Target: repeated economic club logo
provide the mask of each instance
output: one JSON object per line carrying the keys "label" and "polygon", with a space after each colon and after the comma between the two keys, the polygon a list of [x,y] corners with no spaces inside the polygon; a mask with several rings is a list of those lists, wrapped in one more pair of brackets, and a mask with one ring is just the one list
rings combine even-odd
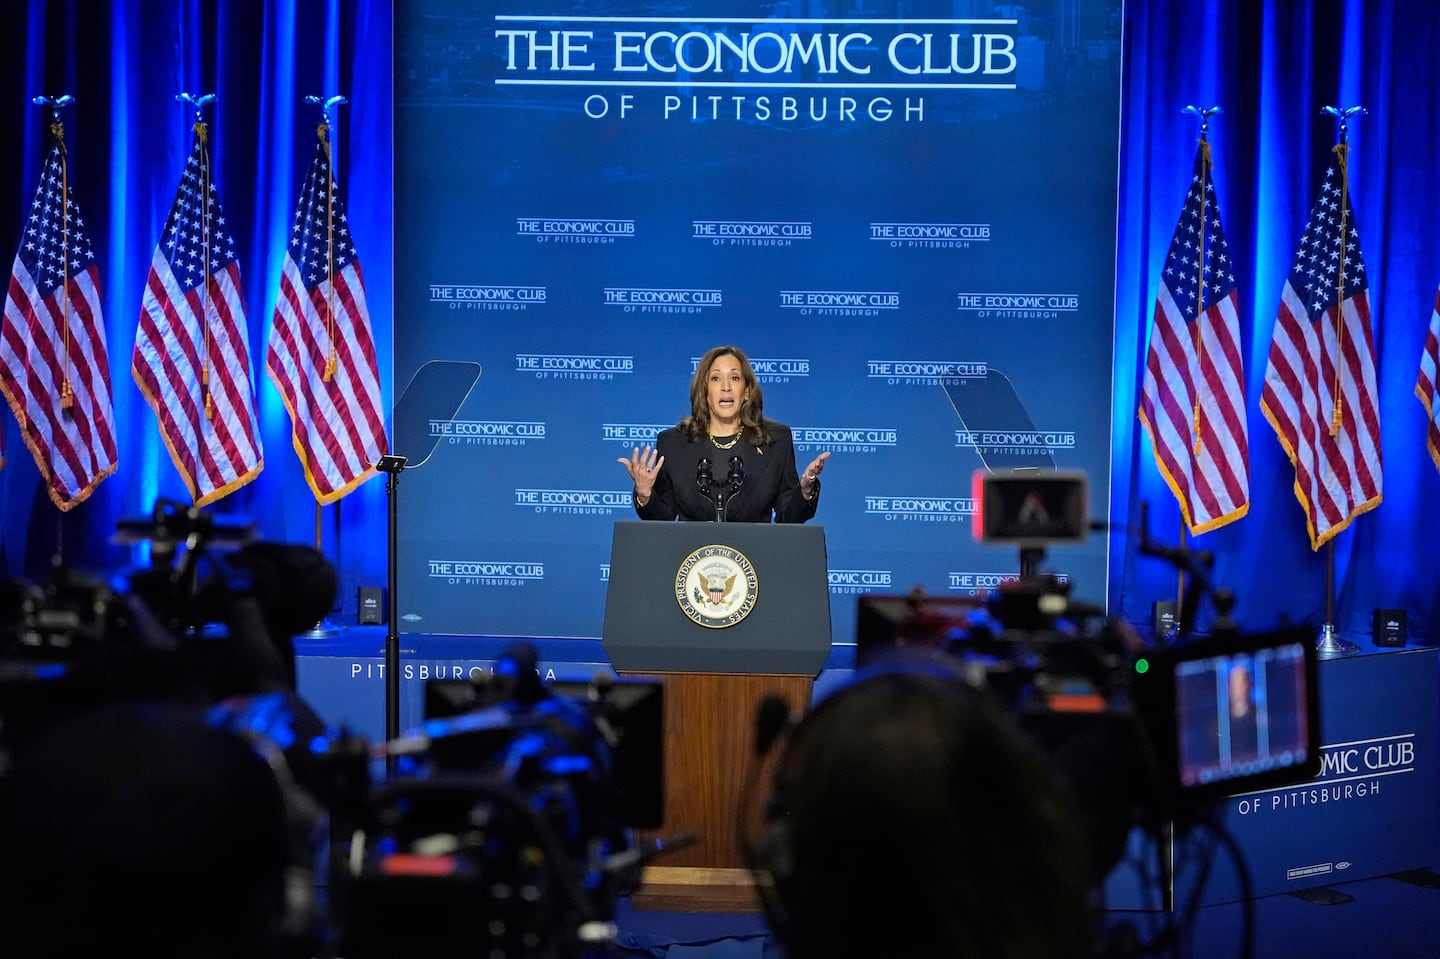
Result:
{"label": "repeated economic club logo", "polygon": [[544,581],[545,571],[543,562],[502,559],[480,560],[472,559],[432,558],[426,560],[426,577],[432,581],[454,586],[514,587]]}
{"label": "repeated economic club logo", "polygon": [[803,316],[830,317],[875,317],[884,312],[895,312],[901,308],[900,293],[893,291],[859,290],[795,290],[779,291],[779,305],[782,310],[794,311]]}
{"label": "repeated economic club logo", "polygon": [[517,218],[515,235],[538,244],[573,245],[613,245],[620,241],[635,239],[636,234],[636,222],[632,219],[617,219],[580,216],[567,216],[545,217],[526,216]]}
{"label": "repeated economic club logo", "polygon": [[724,303],[723,291],[718,289],[690,288],[623,287],[606,287],[603,292],[603,306],[618,308],[624,312],[682,314],[698,314],[705,310],[721,307]]}
{"label": "repeated economic club logo", "polygon": [[893,571],[888,569],[842,569],[835,568],[827,570],[827,580],[829,591],[832,595],[860,594],[881,591],[888,591],[893,588],[894,580]]}
{"label": "repeated economic club logo", "polygon": [[791,428],[796,452],[804,454],[814,451],[827,450],[833,453],[875,453],[882,449],[895,448],[899,441],[898,429],[891,427],[820,427],[799,426]]}
{"label": "repeated economic club logo", "polygon": [[866,378],[892,386],[957,386],[972,381],[984,381],[989,374],[988,362],[977,360],[923,359],[901,359],[877,358],[865,360]]}
{"label": "repeated economic club logo", "polygon": [[562,380],[596,380],[613,381],[619,376],[631,375],[634,371],[634,359],[633,355],[589,354],[516,353],[514,372],[537,379]]}
{"label": "repeated economic club logo", "polygon": [[1017,292],[1012,293],[962,292],[957,295],[957,309],[978,319],[1057,319],[1063,314],[1076,314],[1080,308],[1080,296],[1075,293],[1039,293]]}
{"label": "repeated economic club logo", "polygon": [[430,419],[428,427],[429,436],[438,443],[444,442],[450,445],[523,446],[546,439],[547,426],[544,421],[477,420],[460,419]]}
{"label": "repeated economic club logo", "polygon": [[546,305],[548,298],[548,290],[545,286],[493,284],[449,284],[431,283],[429,287],[429,302],[439,304],[453,310],[521,311]]}
{"label": "repeated economic club logo", "polygon": [[692,222],[692,239],[705,241],[714,246],[775,247],[791,247],[797,242],[810,241],[814,235],[813,224],[807,221],[749,220],[730,219],[726,220],[696,220]]}
{"label": "repeated economic club logo", "polygon": [[729,546],[714,544],[696,549],[681,562],[675,577],[675,593],[678,604],[687,617],[699,625],[709,628],[727,628],[744,620],[753,609],[758,595],[758,579],[754,566],[745,554]]}
{"label": "repeated economic club logo", "polygon": [[961,497],[926,495],[884,495],[864,495],[864,515],[890,522],[962,523],[967,521],[976,513],[978,501],[970,497]]}
{"label": "repeated economic club logo", "polygon": [[[750,357],[751,366],[759,383],[787,383],[810,377],[813,363],[809,357]],[[699,367],[700,356],[691,356],[690,367],[692,375]]]}

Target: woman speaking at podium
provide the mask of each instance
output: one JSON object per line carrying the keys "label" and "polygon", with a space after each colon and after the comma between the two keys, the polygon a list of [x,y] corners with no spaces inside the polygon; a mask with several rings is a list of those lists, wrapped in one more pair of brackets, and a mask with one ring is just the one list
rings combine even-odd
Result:
{"label": "woman speaking at podium", "polygon": [[830,454],[823,451],[799,474],[790,427],[763,416],[763,394],[747,356],[735,346],[716,346],[701,357],[690,387],[691,412],[674,427],[659,432],[655,447],[633,450],[630,457],[618,460],[632,479],[634,504],[641,520],[667,520],[802,523],[816,515],[820,490],[819,476]]}

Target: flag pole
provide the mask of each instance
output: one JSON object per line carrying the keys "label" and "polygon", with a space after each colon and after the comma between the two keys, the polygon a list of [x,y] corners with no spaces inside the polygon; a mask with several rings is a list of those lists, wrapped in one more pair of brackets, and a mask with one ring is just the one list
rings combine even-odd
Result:
{"label": "flag pole", "polygon": [[[1205,213],[1208,196],[1202,183],[1200,195],[1201,200],[1200,233],[1200,254],[1197,260],[1197,295],[1195,300],[1194,345],[1197,366],[1203,344],[1201,326],[1205,312],[1205,271],[1207,263],[1206,236],[1207,217]],[[1208,178],[1211,164],[1207,135],[1209,116],[1220,111],[1218,105],[1203,109],[1188,104],[1182,111],[1200,116],[1201,120],[1199,141],[1204,160],[1202,176]],[[1183,570],[1177,570],[1177,583],[1176,618],[1172,635],[1177,638],[1195,624],[1180,623],[1180,614],[1184,609],[1185,574]],[[1199,393],[1194,396],[1192,421],[1193,453],[1198,456],[1202,448]],[[1183,549],[1188,543],[1188,527],[1182,516],[1179,542]]]}
{"label": "flag pole", "polygon": [[[198,143],[205,148],[201,181],[202,197],[210,197],[211,168],[208,147],[209,128],[202,113],[203,108],[214,102],[217,96],[213,93],[196,96],[184,91],[176,95],[176,100],[192,106],[194,110],[192,129]],[[201,360],[200,383],[204,404],[204,418],[214,420],[214,407],[210,389],[210,321],[214,308],[208,296],[201,296]],[[208,292],[211,288],[211,249],[210,218],[202,217],[200,221],[202,232],[201,242],[203,263],[200,289]],[[197,434],[194,454],[197,462],[201,459],[200,438]]]}
{"label": "flag pole", "polygon": [[[1326,106],[1321,110],[1337,119],[1337,141],[1333,150],[1337,155],[1342,177],[1338,261],[1336,277],[1336,353],[1334,398],[1329,431],[1332,437],[1337,435],[1343,421],[1343,392],[1341,388],[1344,321],[1342,313],[1345,294],[1345,240],[1349,215],[1348,170],[1348,118],[1366,113],[1364,106],[1341,108]],[[1316,643],[1317,653],[1325,659],[1358,653],[1359,646],[1339,637],[1334,625],[1335,544],[1333,535],[1327,542],[1325,618]]]}
{"label": "flag pole", "polygon": [[[1208,191],[1203,184],[1200,191],[1201,205],[1200,228],[1200,254],[1196,261],[1197,289],[1193,340],[1195,361],[1198,366],[1203,346],[1201,327],[1206,309],[1206,289],[1205,272],[1208,261],[1206,205],[1208,201]],[[1182,107],[1182,113],[1200,117],[1199,143],[1204,159],[1202,175],[1208,181],[1211,165],[1208,137],[1209,118],[1221,112],[1219,105],[1203,108],[1193,105]],[[1177,571],[1176,599],[1175,603],[1176,615],[1168,638],[1177,639],[1192,625],[1180,622],[1180,613],[1184,608],[1186,577],[1183,569]],[[1195,456],[1201,455],[1202,444],[1200,400],[1198,394],[1193,397],[1192,424],[1193,450]],[[1178,540],[1182,548],[1188,546],[1189,530],[1186,518],[1182,515]]]}
{"label": "flag pole", "polygon": [[[60,111],[60,107],[73,102],[73,97],[63,95],[57,98],[36,97],[34,103],[49,105],[52,111],[52,131],[61,147],[62,169],[66,155],[63,138],[64,134]],[[63,511],[55,517],[54,552],[52,556],[52,567],[57,570],[64,567]],[[69,327],[68,265],[69,261],[68,246],[68,235],[62,241],[66,273],[63,289],[67,292],[64,297],[65,325],[67,340]],[[72,410],[71,385],[67,374],[61,390],[61,402],[62,414]],[[65,187],[67,202],[62,204],[62,209],[68,216],[68,181]],[[68,364],[69,353],[67,341],[66,360]],[[29,367],[29,355],[27,351],[26,363]]]}
{"label": "flag pole", "polygon": [[60,151],[61,191],[64,199],[61,205],[60,244],[62,266],[61,289],[65,292],[61,298],[63,342],[62,379],[60,393],[60,404],[62,415],[73,417],[73,388],[70,372],[72,363],[70,345],[70,253],[70,206],[68,200],[70,193],[68,178],[68,152],[64,143],[64,130],[60,115],[59,107],[73,101],[67,94],[53,101],[37,97],[36,102],[49,102],[53,109],[52,131]]}
{"label": "flag pole", "polygon": [[[100,270],[72,192],[62,109],[76,101],[72,95],[31,97],[31,104],[49,109],[49,139],[5,296],[5,336],[0,345],[0,393],[15,416],[24,443],[34,459],[48,497],[62,513],[85,501],[117,467],[114,414]],[[56,556],[62,555],[57,535]]]}
{"label": "flag pole", "polygon": [[[337,371],[334,319],[335,315],[335,250],[333,201],[334,193],[334,172],[333,161],[327,165],[328,175],[326,188],[327,266],[325,287],[326,319],[328,349],[322,375],[323,382],[329,383]],[[331,128],[330,108],[348,103],[348,99],[340,94],[325,98],[307,94],[304,101],[321,106],[321,122],[318,133],[327,153],[331,153],[328,135]],[[326,616],[304,635],[309,638],[331,638],[340,635],[341,628]],[[323,554],[323,505],[317,501],[315,516],[315,535],[316,549]]]}
{"label": "flag pole", "polygon": [[[39,96],[32,98],[33,105],[50,107],[51,117],[50,130],[58,148],[62,171],[66,181],[63,187],[61,207],[62,222],[68,228],[69,194],[67,164],[68,153],[64,139],[64,127],[60,108],[74,104],[75,98],[67,93],[55,97]],[[68,229],[62,228],[61,249],[65,272],[61,289],[65,292],[62,309],[66,318],[66,333],[68,337],[69,298],[68,293],[69,286],[68,273],[70,258],[68,247]],[[61,411],[71,410],[70,383],[67,375],[61,388]],[[22,430],[28,429],[28,418],[25,410],[17,409],[17,416]],[[24,356],[26,378],[29,379],[31,362],[28,350]],[[33,331],[36,321],[33,314],[26,319]],[[66,363],[69,358],[67,342]]]}

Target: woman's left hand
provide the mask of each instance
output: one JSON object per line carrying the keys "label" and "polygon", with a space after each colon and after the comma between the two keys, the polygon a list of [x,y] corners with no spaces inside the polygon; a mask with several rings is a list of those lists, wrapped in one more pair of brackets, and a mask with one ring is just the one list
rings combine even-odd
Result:
{"label": "woman's left hand", "polygon": [[800,478],[800,487],[802,495],[807,499],[813,499],[819,476],[831,454],[827,451],[821,453],[807,465]]}

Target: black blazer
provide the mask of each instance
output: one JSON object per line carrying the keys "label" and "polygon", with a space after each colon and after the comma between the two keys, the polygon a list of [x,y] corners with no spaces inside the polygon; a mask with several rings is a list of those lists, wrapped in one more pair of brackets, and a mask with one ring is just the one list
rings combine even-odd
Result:
{"label": "black blazer", "polygon": [[802,523],[816,515],[820,488],[817,480],[814,499],[808,501],[801,495],[792,433],[787,425],[767,420],[765,425],[770,434],[770,442],[758,446],[748,430],[743,441],[726,450],[718,449],[708,437],[692,438],[677,427],[664,430],[657,435],[656,448],[665,460],[647,505],[635,508],[639,517],[646,520],[715,521],[715,502],[701,492],[696,479],[701,458],[709,458],[716,488],[724,488],[732,456],[741,456],[745,477],[741,490],[728,499],[725,510],[726,522],[765,522]]}

